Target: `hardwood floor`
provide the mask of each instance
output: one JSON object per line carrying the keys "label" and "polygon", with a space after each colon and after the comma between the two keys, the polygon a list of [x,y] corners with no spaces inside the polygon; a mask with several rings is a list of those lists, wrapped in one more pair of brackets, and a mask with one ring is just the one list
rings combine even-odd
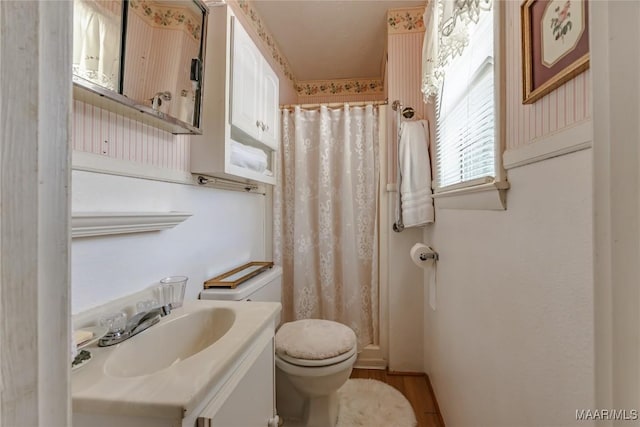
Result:
{"label": "hardwood floor", "polygon": [[394,387],[401,392],[411,404],[414,410],[418,423],[417,427],[444,427],[440,418],[435,400],[428,383],[426,375],[422,374],[402,374],[390,373],[384,370],[362,369],[353,369],[351,378],[375,379],[390,385]]}

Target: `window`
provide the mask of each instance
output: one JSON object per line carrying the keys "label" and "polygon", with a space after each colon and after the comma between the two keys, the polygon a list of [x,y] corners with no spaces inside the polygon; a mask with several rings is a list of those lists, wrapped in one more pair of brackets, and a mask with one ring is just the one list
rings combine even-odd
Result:
{"label": "window", "polygon": [[481,13],[478,23],[469,23],[469,44],[460,55],[451,60],[444,69],[443,85],[439,93],[436,105],[437,124],[436,129],[436,191],[443,191],[463,187],[494,182],[496,175],[496,136],[494,72],[494,46],[493,11]]}
{"label": "window", "polygon": [[493,2],[493,10],[480,12],[478,23],[469,22],[468,27],[469,43],[459,55],[452,59],[444,66],[442,84],[435,101],[436,115],[435,176],[435,197],[444,197],[453,192],[459,195],[466,189],[475,193],[482,191],[491,191],[498,194],[498,204],[488,207],[481,203],[479,206],[455,206],[450,207],[500,209],[504,209],[504,189],[509,187],[501,175],[498,111],[496,103],[497,93],[494,60],[494,16],[498,16],[495,10],[498,6],[497,2]]}

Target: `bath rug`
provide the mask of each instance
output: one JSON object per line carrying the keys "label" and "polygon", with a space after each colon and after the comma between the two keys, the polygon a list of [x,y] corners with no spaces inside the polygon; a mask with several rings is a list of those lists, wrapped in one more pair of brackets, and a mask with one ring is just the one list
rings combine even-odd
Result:
{"label": "bath rug", "polygon": [[337,427],[417,427],[417,421],[410,403],[398,390],[382,382],[371,379],[349,379],[337,392],[340,404],[339,409]]}

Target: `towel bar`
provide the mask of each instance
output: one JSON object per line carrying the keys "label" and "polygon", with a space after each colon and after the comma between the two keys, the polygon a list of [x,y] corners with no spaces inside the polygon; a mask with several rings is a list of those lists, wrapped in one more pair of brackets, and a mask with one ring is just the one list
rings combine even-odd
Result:
{"label": "towel bar", "polygon": [[400,159],[399,150],[401,126],[402,118],[410,119],[414,117],[415,111],[412,107],[403,107],[403,106],[400,100],[395,100],[392,104],[392,108],[396,113],[396,126],[397,130],[396,134],[397,138],[396,145],[396,149],[397,153],[396,158],[397,180],[396,178],[397,192],[397,199],[396,220],[393,225],[393,232],[400,232],[404,230],[401,201],[401,183],[402,179],[400,167]]}

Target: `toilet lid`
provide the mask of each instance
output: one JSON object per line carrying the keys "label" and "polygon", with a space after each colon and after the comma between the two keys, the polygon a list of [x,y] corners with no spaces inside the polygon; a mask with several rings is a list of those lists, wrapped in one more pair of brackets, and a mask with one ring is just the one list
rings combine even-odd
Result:
{"label": "toilet lid", "polygon": [[305,319],[286,323],[280,327],[275,336],[276,354],[289,358],[307,360],[323,360],[337,357],[349,352],[356,347],[356,336],[352,329],[338,322],[316,319]]}

